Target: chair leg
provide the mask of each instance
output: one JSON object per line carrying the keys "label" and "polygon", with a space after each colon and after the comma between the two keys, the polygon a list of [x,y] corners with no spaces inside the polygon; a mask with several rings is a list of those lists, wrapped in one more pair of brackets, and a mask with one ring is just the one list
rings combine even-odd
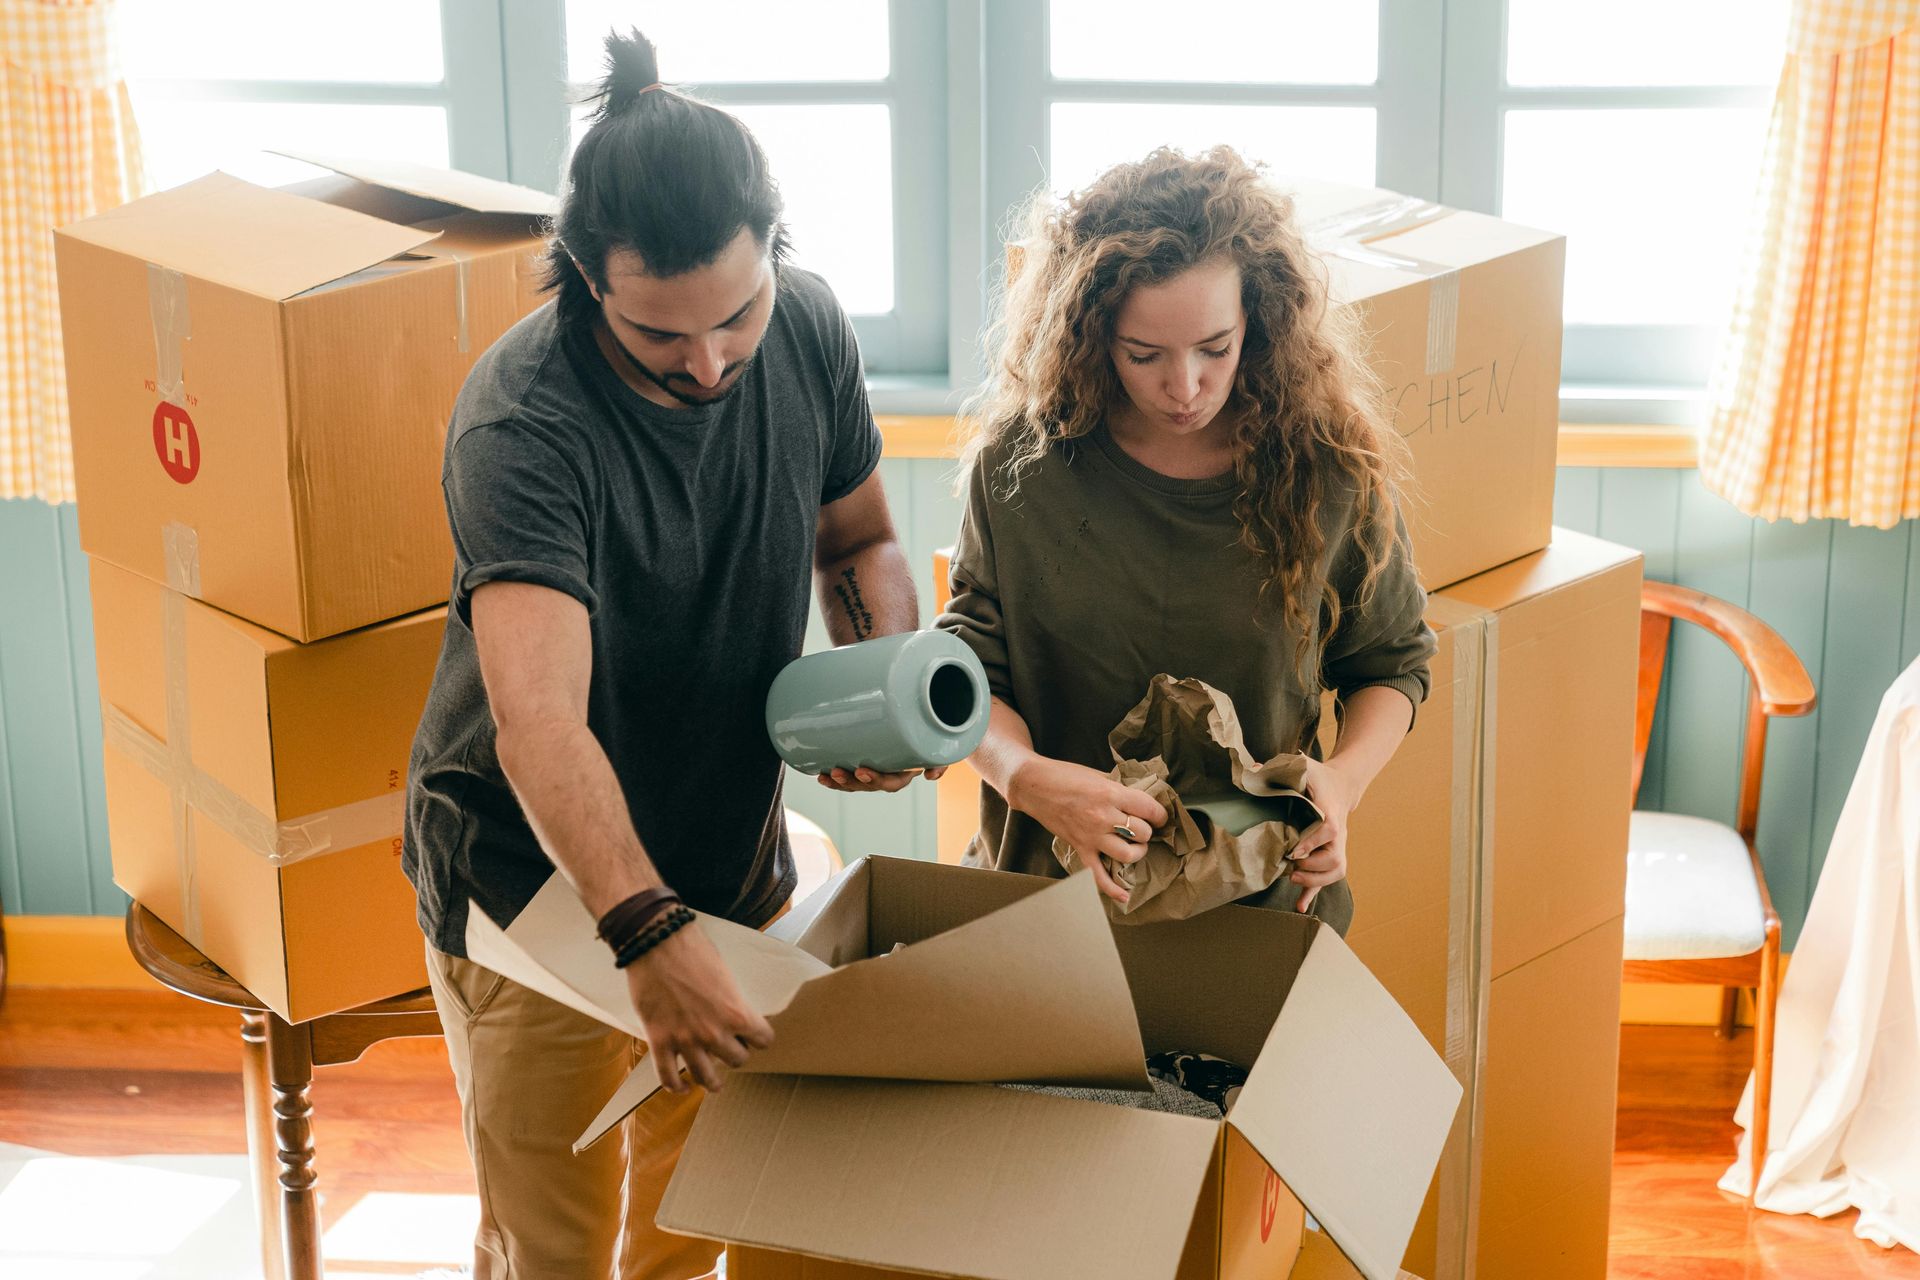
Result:
{"label": "chair leg", "polygon": [[243,1105],[245,1116],[251,1177],[257,1213],[264,1280],[286,1280],[281,1243],[278,1175],[266,1045],[266,1013],[251,1009],[241,1014]]}
{"label": "chair leg", "polygon": [[1740,989],[1736,987],[1723,987],[1721,999],[1720,1017],[1718,1032],[1721,1038],[1730,1040],[1735,1034]]}
{"label": "chair leg", "polygon": [[294,1026],[272,1013],[266,1015],[266,1043],[273,1104],[273,1127],[278,1165],[279,1205],[286,1280],[322,1280],[320,1253],[310,1089],[313,1072],[310,1028],[306,1025]]}
{"label": "chair leg", "polygon": [[1751,1203],[1756,1195],[1769,1148],[1771,1097],[1773,1079],[1775,1019],[1779,982],[1778,936],[1770,936],[1762,955],[1761,984],[1756,996],[1756,1007],[1753,1124],[1750,1131]]}

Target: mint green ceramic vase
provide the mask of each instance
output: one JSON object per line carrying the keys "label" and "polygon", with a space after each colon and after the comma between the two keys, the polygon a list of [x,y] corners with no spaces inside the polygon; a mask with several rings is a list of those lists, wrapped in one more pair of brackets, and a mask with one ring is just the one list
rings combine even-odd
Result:
{"label": "mint green ceramic vase", "polygon": [[800,657],[782,670],[773,682],[766,703],[766,725],[776,751],[791,767],[810,774],[862,766],[887,773],[935,767],[959,762],[979,745],[988,724],[990,697],[984,670],[971,649],[949,631],[927,630],[882,637]]}

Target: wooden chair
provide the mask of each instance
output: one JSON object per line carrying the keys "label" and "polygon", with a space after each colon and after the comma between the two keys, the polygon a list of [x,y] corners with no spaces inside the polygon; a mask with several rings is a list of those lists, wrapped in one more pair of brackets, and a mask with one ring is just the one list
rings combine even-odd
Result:
{"label": "wooden chair", "polygon": [[1632,787],[1637,802],[1673,621],[1677,618],[1703,627],[1728,645],[1747,671],[1749,694],[1736,817],[1733,827],[1685,815],[1634,811],[1629,846],[1625,981],[1717,984],[1723,988],[1719,1034],[1732,1037],[1739,988],[1755,989],[1756,1012],[1752,1123],[1749,1131],[1752,1181],[1756,1187],[1768,1148],[1775,1011],[1779,983],[1780,921],[1773,908],[1755,839],[1769,719],[1806,715],[1815,705],[1815,689],[1803,664],[1776,632],[1746,610],[1691,589],[1650,581],[1643,584],[1639,675]]}
{"label": "wooden chair", "polygon": [[267,1280],[322,1280],[310,1088],[314,1067],[354,1062],[374,1043],[393,1038],[442,1034],[430,991],[425,989],[295,1025],[287,1022],[136,901],[127,911],[125,932],[130,950],[146,972],[177,993],[240,1011],[245,1115],[254,1188],[261,1226],[263,1268]]}

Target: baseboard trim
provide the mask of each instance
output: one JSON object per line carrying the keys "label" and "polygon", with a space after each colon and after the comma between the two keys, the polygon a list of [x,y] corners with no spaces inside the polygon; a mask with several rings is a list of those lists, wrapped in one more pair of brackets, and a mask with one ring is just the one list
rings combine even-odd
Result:
{"label": "baseboard trim", "polygon": [[126,945],[122,916],[8,916],[5,921],[8,958],[7,980],[9,987],[114,990],[159,990],[159,985],[141,969]]}

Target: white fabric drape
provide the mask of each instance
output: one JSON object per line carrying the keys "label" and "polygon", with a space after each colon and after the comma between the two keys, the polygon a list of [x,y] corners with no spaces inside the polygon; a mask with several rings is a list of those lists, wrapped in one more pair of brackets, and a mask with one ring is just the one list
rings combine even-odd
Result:
{"label": "white fabric drape", "polygon": [[[1769,1211],[1829,1216],[1858,1207],[1856,1234],[1886,1247],[1898,1244],[1920,1252],[1920,661],[1915,661],[1886,693],[1841,816],[1779,998],[1770,1144],[1755,1203]],[[1748,1191],[1750,1134],[1741,1135],[1738,1157],[1718,1185],[1738,1195]],[[1752,1079],[1736,1117],[1743,1126],[1751,1123]]]}

